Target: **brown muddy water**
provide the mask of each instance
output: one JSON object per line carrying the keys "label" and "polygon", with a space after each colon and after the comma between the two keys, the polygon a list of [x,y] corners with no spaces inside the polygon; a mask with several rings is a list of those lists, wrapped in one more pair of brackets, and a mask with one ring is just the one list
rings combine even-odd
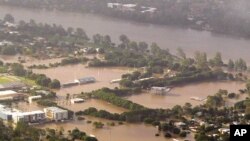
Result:
{"label": "brown muddy water", "polygon": [[182,48],[186,52],[188,56],[193,56],[195,51],[203,51],[208,53],[208,57],[213,57],[216,52],[221,52],[225,60],[232,59],[237,59],[240,57],[247,61],[248,65],[250,63],[250,59],[249,54],[250,50],[249,46],[250,40],[248,39],[238,38],[216,34],[211,33],[206,31],[199,31],[190,29],[186,29],[170,26],[165,26],[134,22],[113,18],[95,15],[96,14],[87,14],[67,12],[57,11],[52,11],[32,9],[28,9],[17,7],[13,7],[0,5],[0,18],[2,19],[7,13],[11,14],[15,17],[16,21],[23,20],[29,22],[32,18],[38,23],[43,23],[56,24],[61,25],[66,28],[68,27],[72,27],[76,28],[79,27],[83,28],[90,37],[97,33],[106,35],[106,34],[110,35],[115,42],[119,44],[119,36],[123,34],[127,35],[131,40],[140,41],[145,41],[149,43],[156,42],[161,47],[165,49],[168,48],[171,52],[175,52],[178,47]]}
{"label": "brown muddy water", "polygon": [[[199,97],[203,99],[204,97],[204,99],[209,95],[214,95],[219,89],[223,89],[228,90],[229,94],[231,92],[239,93],[238,89],[243,89],[245,88],[245,84],[241,82],[230,82],[224,81],[226,82],[210,82],[196,83],[174,88],[166,95],[155,95],[149,92],[140,94],[138,95],[133,95],[129,97],[126,98],[136,103],[138,103],[150,108],[171,108],[176,105],[183,105],[187,102],[191,103],[193,105],[199,105],[205,103],[200,101],[191,100],[190,97]],[[235,103],[235,102],[239,100],[231,100],[231,104]],[[240,98],[245,98],[244,96]]]}
{"label": "brown muddy water", "polygon": [[120,86],[117,84],[111,84],[110,81],[114,79],[118,79],[121,78],[122,74],[128,73],[132,70],[131,69],[123,67],[115,67],[101,68],[90,68],[85,66],[87,65],[83,65],[79,64],[80,65],[73,65],[54,68],[39,70],[34,69],[33,72],[47,75],[49,77],[54,79],[58,79],[61,83],[65,83],[75,81],[73,80],[85,77],[91,77],[89,76],[95,77],[97,82],[89,84],[83,85],[74,86],[66,88],[61,88],[61,89],[57,91],[58,96],[64,96],[68,93],[73,94],[77,94],[83,92],[88,92],[105,87],[114,88]]}
{"label": "brown muddy water", "polygon": [[[113,127],[108,126],[107,123],[112,121],[89,117],[85,117],[86,119],[85,121],[74,121],[66,123],[59,123],[55,124],[55,123],[43,125],[40,125],[37,127],[42,128],[53,128],[59,130],[62,126],[66,134],[68,130],[71,130],[77,127],[79,129],[86,132],[87,134],[91,134],[96,136],[100,141],[171,141],[174,139],[168,139],[164,138],[162,134],[158,137],[155,137],[155,134],[159,132],[158,131],[157,128],[150,125],[140,124],[131,124],[125,123],[124,125],[120,125],[119,126],[117,122],[114,123],[117,124]],[[100,121],[104,123],[105,125],[103,129],[95,129],[92,124],[87,124],[86,120],[91,120],[92,122],[96,121]],[[186,139],[193,140],[193,136],[191,133]],[[178,140],[182,141],[185,139],[179,139]]]}

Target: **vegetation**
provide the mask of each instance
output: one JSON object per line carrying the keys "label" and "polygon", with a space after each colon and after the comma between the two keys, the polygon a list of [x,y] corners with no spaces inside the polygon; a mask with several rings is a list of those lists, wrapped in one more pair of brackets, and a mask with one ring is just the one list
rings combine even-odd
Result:
{"label": "vegetation", "polygon": [[[52,0],[42,1],[38,0],[26,1],[20,1],[8,0],[10,1],[1,0],[0,3],[13,6],[19,6],[36,9],[41,9],[45,8],[51,10],[56,9],[56,10],[81,12],[90,13],[95,13],[103,15],[126,19],[133,20],[141,22],[147,22],[156,24],[171,25],[176,25],[201,30],[207,30],[215,32],[229,34],[238,35],[246,37],[249,37],[250,32],[249,31],[248,16],[244,13],[249,9],[249,5],[248,1],[244,0],[237,1],[231,0],[227,1],[225,0],[221,1],[223,2],[202,0],[200,1],[183,1],[167,0],[169,1],[164,0],[160,1],[150,0],[145,1],[137,0],[130,0],[125,3],[133,3],[137,6],[131,10],[127,10],[122,8],[117,7],[111,8],[107,7],[107,3],[113,2],[109,0],[93,0],[90,2],[89,0],[75,1],[70,3],[66,0]],[[157,9],[151,12],[141,12],[146,9],[141,7],[152,7]],[[12,22],[15,20],[9,15],[3,20]],[[243,3],[245,7],[239,8],[235,7],[235,5],[241,5]],[[100,37],[96,36],[94,41],[99,42],[99,38]],[[114,2],[119,2],[125,4],[123,1],[119,0]],[[60,4],[62,6],[57,6]]]}
{"label": "vegetation", "polygon": [[133,110],[141,110],[145,108],[143,106],[132,102],[119,97],[120,96],[117,96],[113,93],[105,92],[105,89],[100,89],[102,90],[99,90],[92,92],[93,97],[99,99],[103,100],[119,107],[122,107],[126,109]]}
{"label": "vegetation", "polygon": [[68,137],[65,136],[66,133],[63,132],[63,129],[59,131],[53,130],[55,129],[50,129],[48,128],[44,130],[45,129],[38,129],[28,125],[27,124],[23,122],[19,122],[16,126],[16,128],[13,128],[4,124],[2,120],[0,120],[0,140],[6,141],[4,140],[13,141],[28,141],[26,140],[33,141],[41,140],[56,141],[69,141],[73,140],[71,138],[85,141],[98,141],[96,138],[86,135],[86,133],[81,131],[77,129],[70,131]]}
{"label": "vegetation", "polygon": [[13,63],[12,65],[11,63],[11,71],[14,75],[22,77],[33,80],[37,83],[36,84],[44,87],[48,87],[53,89],[57,89],[60,88],[60,81],[56,79],[52,80],[45,75],[43,74],[36,74],[30,71],[25,70],[25,69],[22,65],[17,63]]}
{"label": "vegetation", "polygon": [[84,57],[80,58],[73,57],[70,57],[62,59],[60,63],[50,63],[49,66],[43,65],[34,65],[27,67],[30,69],[47,69],[51,67],[55,67],[68,65],[72,65],[82,63],[82,64],[87,62],[88,60],[88,59]]}

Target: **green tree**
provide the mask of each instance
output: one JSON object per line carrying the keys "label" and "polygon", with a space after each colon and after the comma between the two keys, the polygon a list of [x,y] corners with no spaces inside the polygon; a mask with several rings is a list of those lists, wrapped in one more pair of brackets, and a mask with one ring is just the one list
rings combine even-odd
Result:
{"label": "green tree", "polygon": [[1,49],[1,53],[4,55],[15,55],[17,52],[15,47],[11,46],[6,46]]}
{"label": "green tree", "polygon": [[14,75],[21,76],[25,76],[26,75],[26,71],[22,65],[17,63],[15,63],[11,65],[11,69]]}
{"label": "green tree", "polygon": [[180,58],[185,59],[186,59],[186,55],[184,51],[180,48],[177,48],[177,54]]}
{"label": "green tree", "polygon": [[207,57],[206,53],[198,52],[199,51],[195,52],[195,60],[198,68],[201,69],[207,69],[208,68],[207,61]]}
{"label": "green tree", "polygon": [[56,79],[52,80],[52,82],[50,84],[50,88],[57,89],[59,89],[61,86],[60,81]]}
{"label": "green tree", "polygon": [[230,59],[229,58],[228,64],[228,68],[229,70],[233,70],[235,66],[233,61]]}
{"label": "green tree", "polygon": [[4,17],[4,21],[12,23],[16,22],[15,21],[14,17],[10,14],[6,14]]}

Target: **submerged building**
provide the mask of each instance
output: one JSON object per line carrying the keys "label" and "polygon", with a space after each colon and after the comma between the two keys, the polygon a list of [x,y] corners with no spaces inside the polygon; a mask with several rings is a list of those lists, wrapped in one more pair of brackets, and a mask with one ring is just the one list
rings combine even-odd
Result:
{"label": "submerged building", "polygon": [[19,110],[15,109],[9,108],[3,105],[0,105],[0,118],[4,120],[11,121],[11,120],[15,123],[20,122],[18,121],[23,121],[29,123],[35,123],[40,122],[45,120],[45,114],[44,112],[39,110],[37,111],[23,112]]}
{"label": "submerged building", "polygon": [[74,81],[80,84],[84,84],[97,82],[95,81],[97,80],[93,77],[85,77],[83,78],[77,79]]}
{"label": "submerged building", "polygon": [[67,120],[68,118],[68,111],[57,107],[47,107],[49,108],[44,108],[44,110],[46,117],[47,118],[51,120],[59,121],[63,120]]}

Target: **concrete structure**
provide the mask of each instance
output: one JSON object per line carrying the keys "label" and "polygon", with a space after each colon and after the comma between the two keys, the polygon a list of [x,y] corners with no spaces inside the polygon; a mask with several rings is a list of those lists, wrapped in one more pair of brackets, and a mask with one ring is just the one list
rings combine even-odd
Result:
{"label": "concrete structure", "polygon": [[48,119],[58,121],[63,120],[67,120],[68,118],[68,111],[57,107],[47,107],[49,108],[44,108],[44,110],[45,114]]}
{"label": "concrete structure", "polygon": [[12,111],[11,109],[4,106],[5,105],[0,105],[0,118],[4,120],[12,120],[12,113],[13,109]]}
{"label": "concrete structure", "polygon": [[50,92],[45,90],[37,90],[34,92],[38,95],[42,95],[46,96],[50,94]]}
{"label": "concrete structure", "polygon": [[32,96],[28,97],[29,104],[30,102],[31,104],[33,100],[42,98],[42,96],[40,95],[36,95],[38,96]]}
{"label": "concrete structure", "polygon": [[16,123],[20,121],[23,121],[29,123],[35,123],[40,122],[45,120],[45,114],[44,112],[39,110],[39,111],[23,112],[21,112],[13,113],[12,116],[14,123]]}
{"label": "concrete structure", "polygon": [[77,79],[74,81],[80,84],[84,84],[97,82],[95,81],[97,80],[93,77],[85,77],[83,78]]}
{"label": "concrete structure", "polygon": [[23,121],[29,123],[33,123],[40,122],[45,120],[45,113],[43,111],[39,111],[23,112],[21,111],[16,109],[12,109],[4,106],[5,105],[0,105],[0,118],[8,121],[13,120],[15,124],[16,123],[20,121]]}
{"label": "concrete structure", "polygon": [[64,88],[78,85],[80,84],[77,82],[69,82],[67,83],[62,84],[62,88]]}
{"label": "concrete structure", "polygon": [[118,83],[123,79],[114,79],[109,82],[111,83]]}
{"label": "concrete structure", "polygon": [[122,4],[120,3],[107,3],[107,7],[110,8],[121,8],[122,6]]}
{"label": "concrete structure", "polygon": [[70,100],[72,104],[78,103],[82,103],[86,100],[79,98],[75,98]]}
{"label": "concrete structure", "polygon": [[2,84],[0,86],[0,90],[11,90],[9,89],[14,90],[23,89],[21,88],[26,87],[26,85],[20,82],[10,82],[12,83]]}
{"label": "concrete structure", "polygon": [[155,94],[164,94],[168,93],[171,89],[172,88],[162,87],[151,87],[151,92]]}
{"label": "concrete structure", "polygon": [[19,99],[23,99],[24,98],[23,94],[17,93],[16,91],[10,90],[3,90],[5,91],[0,91],[0,100],[10,100]]}

